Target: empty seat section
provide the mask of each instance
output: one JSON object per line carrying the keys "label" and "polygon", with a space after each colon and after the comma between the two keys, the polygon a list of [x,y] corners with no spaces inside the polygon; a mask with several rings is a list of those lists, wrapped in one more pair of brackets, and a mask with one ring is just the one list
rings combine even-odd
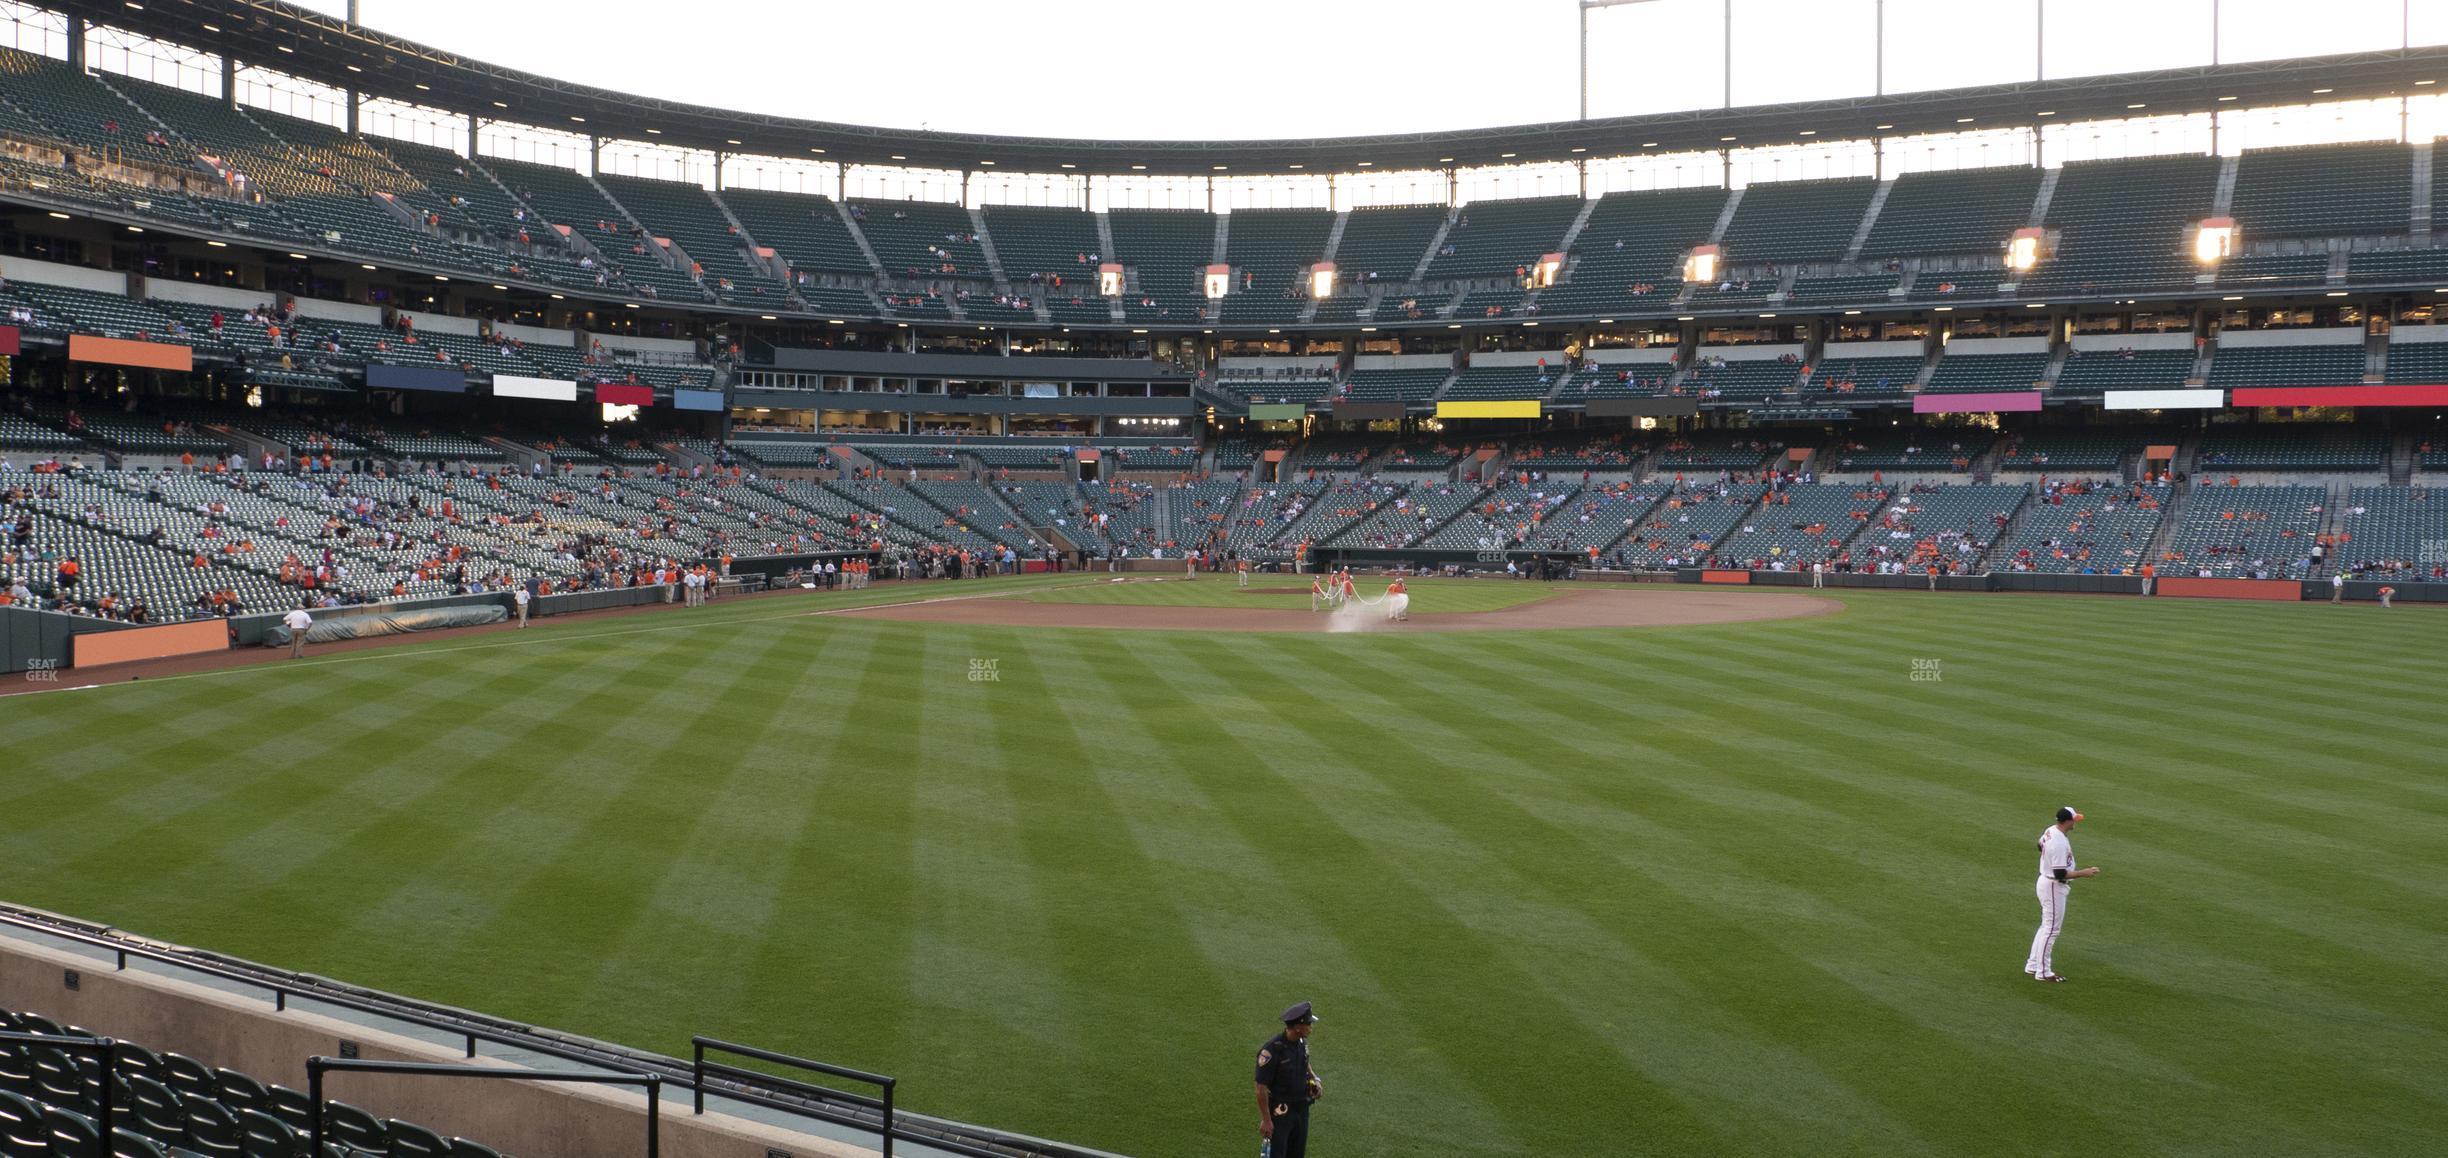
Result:
{"label": "empty seat section", "polygon": [[[2373,428],[2279,423],[2266,425],[2221,425],[2202,435],[2197,462],[2197,475],[2206,479],[2223,471],[2367,471],[2380,469],[2387,443],[2385,436]],[[2204,487],[2195,497],[2216,492],[2218,488]]]}
{"label": "empty seat section", "polygon": [[2399,235],[2407,233],[2412,200],[2412,148],[2392,142],[2246,150],[2239,160],[2229,212],[2246,242],[2260,238],[2285,238]]}
{"label": "empty seat section", "polygon": [[2012,167],[1906,173],[1895,180],[1859,256],[1866,259],[1923,255],[2000,253],[2015,231],[2027,223],[2042,175],[2036,168]]}
{"label": "empty seat section", "polygon": [[1445,368],[1430,369],[1381,369],[1355,370],[1348,379],[1346,396],[1352,401],[1397,402],[1420,404],[1429,401],[1451,372]]}
{"label": "empty seat section", "polygon": [[1425,276],[1432,279],[1504,276],[1525,276],[1544,254],[1560,250],[1563,234],[1587,203],[1579,195],[1530,199],[1478,201],[1459,208],[1437,254],[1430,261]]}
{"label": "empty seat section", "polygon": [[1323,256],[1336,214],[1326,209],[1239,210],[1229,217],[1226,259],[1234,268],[1233,290],[1224,301],[1224,322],[1279,325],[1296,322],[1309,294],[1308,271]]}
{"label": "empty seat section", "polygon": [[2158,390],[2183,388],[2198,359],[2191,349],[2080,349],[2069,352],[2051,392],[2055,395],[2071,397],[2096,397],[2109,390]]}
{"label": "empty seat section", "polygon": [[1843,257],[1879,184],[1873,177],[1835,180],[1758,183],[1746,188],[1724,238],[1724,261],[1737,267],[1772,262],[1830,261]]}
{"label": "empty seat section", "polygon": [[1568,375],[1562,366],[1535,366],[1475,367],[1463,371],[1441,397],[1453,400],[1531,400],[1544,398],[1558,387]]}
{"label": "empty seat section", "polygon": [[1942,357],[1926,389],[1932,392],[2005,392],[2039,389],[2050,358],[2049,353],[1951,354]]}
{"label": "empty seat section", "polygon": [[659,181],[606,175],[598,182],[654,234],[671,238],[700,269],[699,278],[722,302],[770,310],[787,306],[787,292],[767,268],[752,263],[748,242],[725,217],[722,209],[702,186],[688,182]]}
{"label": "empty seat section", "polygon": [[1892,395],[1910,389],[1925,362],[1919,354],[1908,355],[1837,358],[1825,359],[1814,368],[1805,389],[1808,394],[1853,395]]}
{"label": "empty seat section", "polygon": [[990,274],[969,213],[962,205],[921,201],[879,201],[854,199],[846,204],[853,223],[866,238],[886,276],[917,279],[949,277],[983,279]]}
{"label": "empty seat section", "polygon": [[1409,281],[1448,212],[1443,206],[1405,206],[1355,209],[1349,212],[1335,258],[1340,280],[1355,283],[1373,279],[1400,282]]}
{"label": "empty seat section", "polygon": [[1666,308],[1683,288],[1681,262],[1691,248],[1705,242],[1728,194],[1714,188],[1610,194],[1599,200],[1576,240],[1563,282],[1540,291],[1536,300],[1542,315],[1605,316],[1618,311]]}
{"label": "empty seat section", "polygon": [[1124,264],[1132,277],[1131,288],[1121,297],[1125,316],[1133,324],[1165,323],[1178,325],[1197,322],[1206,304],[1203,279],[1214,252],[1216,218],[1203,210],[1113,210],[1107,214],[1116,260]]}
{"label": "empty seat section", "polygon": [[2198,268],[2188,252],[2188,228],[2211,213],[2220,160],[2209,156],[2175,156],[2067,163],[2062,170],[2047,211],[2047,225],[2058,231],[2056,251],[2026,276],[2022,296],[2030,297],[2036,289],[2076,289],[2085,292],[2125,290],[2139,291],[2192,289]]}
{"label": "empty seat section", "polygon": [[2364,345],[2359,341],[2342,344],[2235,346],[2222,343],[2212,361],[2207,383],[2214,387],[2309,386],[2355,385],[2363,382],[2369,364]]}

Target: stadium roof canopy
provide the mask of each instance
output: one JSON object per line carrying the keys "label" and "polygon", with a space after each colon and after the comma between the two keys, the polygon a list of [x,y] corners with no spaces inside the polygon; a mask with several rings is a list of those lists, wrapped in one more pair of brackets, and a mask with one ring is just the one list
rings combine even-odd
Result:
{"label": "stadium roof canopy", "polygon": [[2414,95],[2448,75],[2448,47],[2422,47],[1793,103],[1465,130],[1296,140],[1138,141],[1045,138],[891,129],[724,110],[586,86],[476,61],[273,0],[151,0],[140,7],[117,0],[47,0],[53,10],[374,97],[596,136],[719,152],[822,159],[842,163],[972,170],[988,162],[1001,171],[1175,174],[1384,171],[1543,162],[1919,134]]}

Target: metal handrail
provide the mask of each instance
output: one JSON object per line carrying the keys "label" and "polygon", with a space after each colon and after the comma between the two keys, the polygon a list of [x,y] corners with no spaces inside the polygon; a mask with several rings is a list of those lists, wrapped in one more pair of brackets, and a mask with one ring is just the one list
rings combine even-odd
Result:
{"label": "metal handrail", "polygon": [[[706,1075],[711,1074],[741,1082],[762,1082],[805,1096],[837,1098],[881,1112],[879,1131],[883,1158],[892,1157],[895,1126],[894,1097],[898,1079],[699,1035],[692,1038],[693,1060],[694,1114],[703,1115],[705,1108]],[[881,1088],[881,1097],[859,1095],[706,1060],[708,1049],[780,1065],[791,1066],[839,1078],[875,1085]]]}

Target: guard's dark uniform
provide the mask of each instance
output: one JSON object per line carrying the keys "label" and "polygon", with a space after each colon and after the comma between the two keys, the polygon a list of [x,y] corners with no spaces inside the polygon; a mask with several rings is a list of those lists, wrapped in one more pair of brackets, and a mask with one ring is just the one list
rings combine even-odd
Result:
{"label": "guard's dark uniform", "polygon": [[1280,1033],[1263,1045],[1257,1056],[1255,1081],[1269,1090],[1269,1112],[1274,1126],[1269,1158],[1304,1158],[1314,1075],[1310,1068],[1307,1044]]}

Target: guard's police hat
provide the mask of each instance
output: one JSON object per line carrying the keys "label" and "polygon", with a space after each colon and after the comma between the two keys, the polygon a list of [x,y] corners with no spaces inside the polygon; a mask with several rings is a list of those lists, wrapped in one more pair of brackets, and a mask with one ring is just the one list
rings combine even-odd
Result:
{"label": "guard's police hat", "polygon": [[1304,1001],[1290,1007],[1283,1012],[1281,1020],[1287,1025],[1301,1023],[1314,1023],[1320,1019],[1312,1011],[1312,1003]]}

